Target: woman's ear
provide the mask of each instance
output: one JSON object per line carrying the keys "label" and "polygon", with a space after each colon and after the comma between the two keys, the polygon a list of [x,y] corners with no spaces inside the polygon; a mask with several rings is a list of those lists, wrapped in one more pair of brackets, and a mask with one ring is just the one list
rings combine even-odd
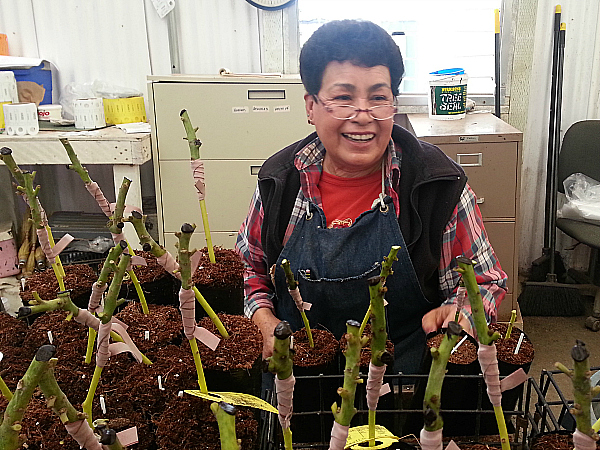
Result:
{"label": "woman's ear", "polygon": [[313,110],[315,103],[315,99],[313,95],[307,93],[304,96],[305,103],[305,107],[309,124],[312,124]]}

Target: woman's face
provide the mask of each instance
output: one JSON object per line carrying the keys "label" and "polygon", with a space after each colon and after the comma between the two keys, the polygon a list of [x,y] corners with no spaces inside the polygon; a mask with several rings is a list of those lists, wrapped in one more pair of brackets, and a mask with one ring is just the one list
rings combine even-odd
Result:
{"label": "woman's face", "polygon": [[323,75],[321,88],[318,94],[318,101],[311,95],[305,94],[306,109],[310,120],[314,123],[318,135],[327,150],[322,168],[327,172],[341,177],[358,177],[372,173],[380,168],[382,159],[390,139],[393,126],[393,118],[382,120],[375,120],[366,112],[360,112],[355,118],[347,120],[336,119],[325,107],[332,102],[350,104],[360,109],[366,109],[377,104],[393,102],[389,69],[385,66],[361,67],[348,62],[332,62],[328,64]]}

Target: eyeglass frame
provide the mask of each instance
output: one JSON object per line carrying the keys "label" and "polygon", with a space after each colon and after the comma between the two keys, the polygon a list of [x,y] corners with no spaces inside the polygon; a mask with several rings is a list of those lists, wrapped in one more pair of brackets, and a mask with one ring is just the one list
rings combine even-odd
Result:
{"label": "eyeglass frame", "polygon": [[[397,105],[393,104],[387,105],[379,105],[365,109],[358,108],[354,105],[335,105],[337,106],[346,107],[350,107],[354,108],[354,115],[350,117],[346,118],[341,118],[333,116],[333,114],[330,110],[331,106],[328,106],[325,101],[319,98],[317,94],[313,94],[312,96],[316,103],[320,102],[328,113],[332,115],[332,117],[338,120],[351,120],[357,117],[361,112],[365,112],[374,120],[381,121],[388,120],[394,117],[397,112]],[[372,115],[372,110],[375,108],[384,107],[388,107],[390,106],[395,108],[394,113],[390,116],[386,118],[377,118]]]}

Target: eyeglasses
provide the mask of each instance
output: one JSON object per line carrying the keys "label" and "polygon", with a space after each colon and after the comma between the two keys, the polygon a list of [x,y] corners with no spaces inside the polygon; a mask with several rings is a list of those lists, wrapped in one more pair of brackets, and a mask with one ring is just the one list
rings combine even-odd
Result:
{"label": "eyeglasses", "polygon": [[360,112],[367,112],[371,118],[375,120],[387,120],[393,117],[396,112],[396,106],[388,104],[374,106],[366,109],[360,109],[353,105],[343,104],[338,104],[324,101],[317,96],[313,96],[317,102],[321,102],[326,111],[330,113],[335,118],[341,120],[348,120],[356,118]]}

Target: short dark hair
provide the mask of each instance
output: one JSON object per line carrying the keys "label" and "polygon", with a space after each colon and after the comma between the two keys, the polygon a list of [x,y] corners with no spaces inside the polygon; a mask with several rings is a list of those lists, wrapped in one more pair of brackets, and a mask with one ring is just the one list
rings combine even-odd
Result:
{"label": "short dark hair", "polygon": [[384,29],[372,22],[359,20],[338,20],[326,23],[316,30],[303,46],[300,55],[300,75],[305,88],[308,94],[315,95],[320,91],[323,74],[328,64],[333,61],[343,62],[347,61],[358,66],[369,67],[380,65],[387,67],[390,72],[392,93],[398,96],[400,83],[404,72],[404,66],[401,52],[391,36]]}

